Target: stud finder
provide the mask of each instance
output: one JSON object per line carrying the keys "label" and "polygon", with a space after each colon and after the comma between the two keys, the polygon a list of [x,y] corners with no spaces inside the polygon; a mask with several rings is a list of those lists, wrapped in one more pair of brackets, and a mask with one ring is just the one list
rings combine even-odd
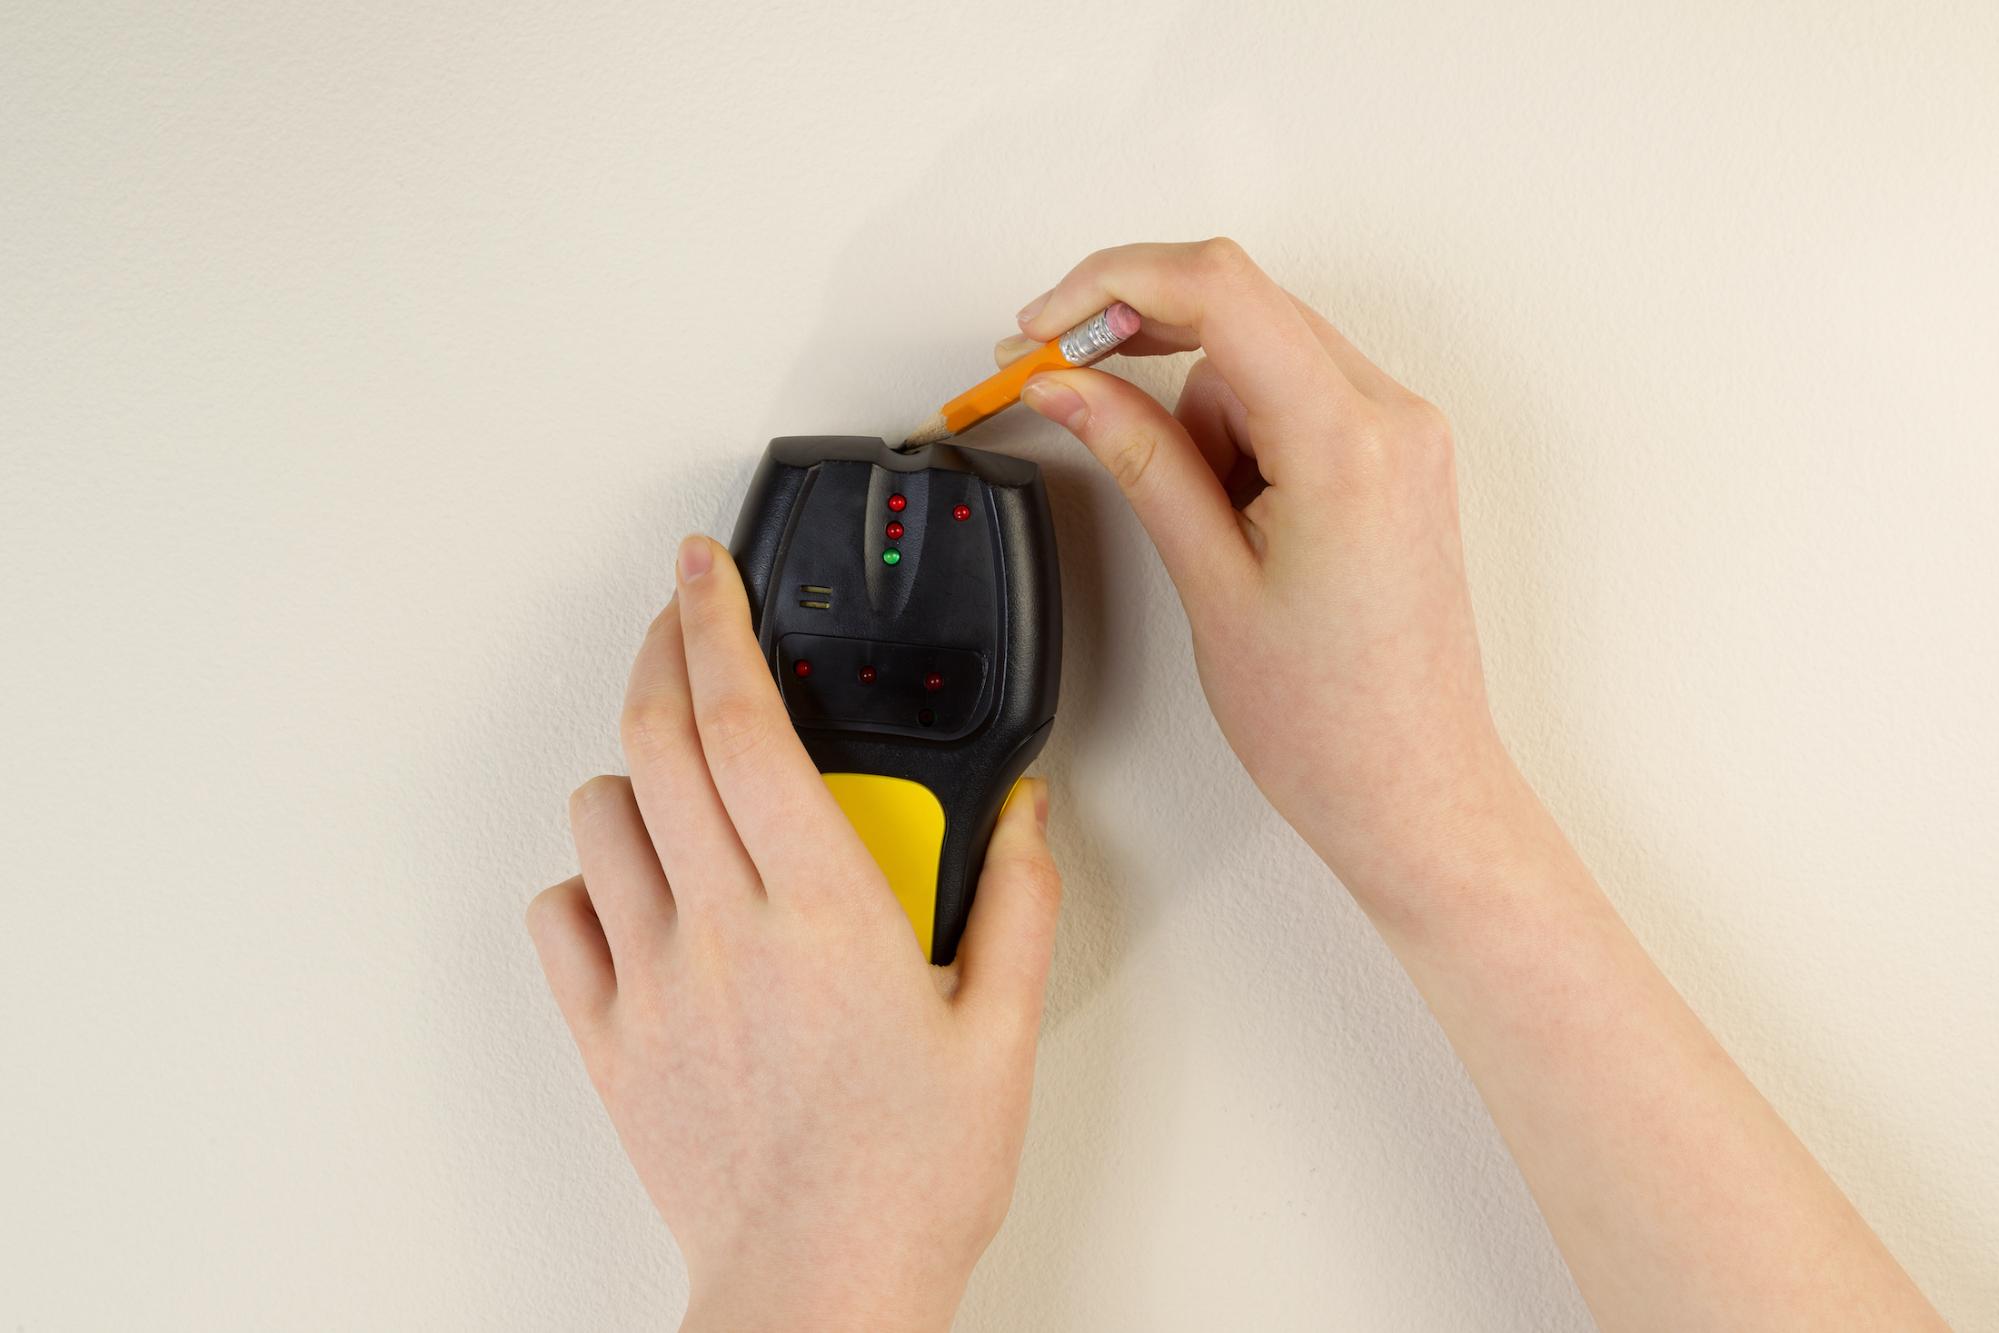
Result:
{"label": "stud finder", "polygon": [[805,436],[773,439],[752,479],[730,546],[745,581],[757,636],[793,724],[826,783],[884,872],[930,961],[951,962],[966,922],[986,848],[1003,801],[1050,734],[1059,685],[1061,622],[1058,569],[1052,524],[1039,467],[1027,460],[941,443],[900,453],[873,437]]}

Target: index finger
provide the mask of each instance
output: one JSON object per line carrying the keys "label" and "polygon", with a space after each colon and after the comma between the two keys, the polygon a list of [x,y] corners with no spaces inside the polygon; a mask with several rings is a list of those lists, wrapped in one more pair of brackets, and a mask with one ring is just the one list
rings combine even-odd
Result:
{"label": "index finger", "polygon": [[743,582],[728,551],[698,534],[683,541],[678,560],[679,594],[694,725],[717,793],[770,897],[838,891],[873,869],[872,859],[819,773],[794,728],[754,632]]}
{"label": "index finger", "polygon": [[1141,243],[1098,251],[1081,262],[1021,320],[1025,335],[1051,339],[1114,301],[1124,301],[1142,312],[1149,328],[1187,331],[1228,381],[1253,419],[1311,429],[1330,429],[1355,391],[1293,300],[1232,241],[1220,238],[1196,243]]}

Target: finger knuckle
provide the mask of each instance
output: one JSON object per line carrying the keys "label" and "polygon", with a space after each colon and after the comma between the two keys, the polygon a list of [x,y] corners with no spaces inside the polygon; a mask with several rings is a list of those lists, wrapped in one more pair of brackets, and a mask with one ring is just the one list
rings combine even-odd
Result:
{"label": "finger knuckle", "polygon": [[589,779],[573,791],[569,799],[569,809],[572,826],[594,823],[615,807],[614,803],[622,800],[629,784],[627,779],[612,775],[597,775]]}
{"label": "finger knuckle", "polygon": [[526,906],[523,916],[529,934],[537,939],[545,928],[549,909],[547,902],[550,890],[544,890],[530,899]]}
{"label": "finger knuckle", "polygon": [[656,761],[674,753],[685,744],[684,710],[676,698],[658,693],[650,693],[629,703],[620,718],[620,736],[626,754],[636,761]]}
{"label": "finger knuckle", "polygon": [[1106,442],[1105,454],[1110,470],[1122,488],[1130,492],[1137,488],[1149,469],[1157,450],[1157,440],[1149,431],[1121,431]]}
{"label": "finger knuckle", "polygon": [[1428,451],[1450,452],[1454,446],[1453,431],[1447,415],[1433,403],[1421,398],[1412,398],[1405,407],[1403,428],[1411,444]]}
{"label": "finger knuckle", "polygon": [[1107,247],[1089,253],[1068,272],[1054,290],[1073,289],[1075,285],[1101,283],[1107,275],[1122,271],[1143,260],[1147,254],[1159,247],[1143,242],[1136,242]]}
{"label": "finger knuckle", "polygon": [[1206,275],[1213,279],[1226,282],[1238,280],[1255,268],[1254,264],[1247,252],[1238,242],[1228,236],[1215,236],[1201,242],[1196,246],[1195,257],[1198,265]]}
{"label": "finger knuckle", "polygon": [[1062,879],[1052,856],[1045,847],[1010,849],[1003,864],[997,868],[1006,892],[1019,898],[1040,915],[1052,916],[1059,907],[1062,895]]}
{"label": "finger knuckle", "polygon": [[1018,891],[1036,908],[1051,916],[1059,909],[1063,892],[1062,878],[1051,857],[1044,852],[1025,858],[1018,870]]}
{"label": "finger knuckle", "polygon": [[690,640],[719,638],[747,624],[740,603],[725,596],[716,595],[717,591],[712,585],[703,588],[703,595],[689,597],[682,613],[684,629]]}
{"label": "finger knuckle", "polygon": [[574,881],[567,881],[544,889],[529,900],[523,916],[531,936],[539,939],[547,932],[567,907],[575,887]]}
{"label": "finger knuckle", "polygon": [[699,708],[698,721],[703,747],[711,763],[723,763],[740,760],[755,753],[765,745],[773,731],[769,712],[757,698],[741,691],[730,691],[718,695]]}

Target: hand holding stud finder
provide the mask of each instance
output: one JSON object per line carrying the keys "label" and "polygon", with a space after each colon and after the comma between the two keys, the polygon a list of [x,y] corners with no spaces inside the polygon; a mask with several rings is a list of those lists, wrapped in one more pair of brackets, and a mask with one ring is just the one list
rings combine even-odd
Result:
{"label": "hand holding stud finder", "polygon": [[975,905],[953,966],[940,970],[922,956],[885,877],[805,751],[757,641],[738,568],[719,544],[697,535],[681,543],[674,598],[650,626],[633,664],[619,732],[631,777],[598,776],[572,794],[569,813],[582,872],[537,897],[527,919],[551,987],[624,1146],[685,1258],[692,1285],[687,1329],[944,1329],[969,1272],[1005,1213],[1023,1133],[1060,885],[1044,836],[1048,789],[1029,779],[996,820]]}
{"label": "hand holding stud finder", "polygon": [[1061,617],[1054,537],[1039,469],[1029,461],[941,444],[902,453],[871,437],[789,437],[773,441],[748,491],[733,542],[762,648],[808,753],[887,877],[930,960],[950,963],[967,919],[987,843],[1002,800],[1048,737],[1059,685]]}

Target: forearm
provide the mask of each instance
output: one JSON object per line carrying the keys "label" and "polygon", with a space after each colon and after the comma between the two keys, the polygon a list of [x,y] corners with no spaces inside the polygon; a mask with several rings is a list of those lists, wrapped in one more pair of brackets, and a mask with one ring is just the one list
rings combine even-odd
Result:
{"label": "forearm", "polygon": [[1934,1312],[1857,1213],[1649,959],[1535,797],[1508,765],[1496,796],[1444,841],[1451,850],[1412,857],[1392,896],[1364,892],[1371,916],[1421,991],[1463,1060],[1533,1191],[1580,1287],[1603,1327],[1614,1329],[1942,1327]]}

